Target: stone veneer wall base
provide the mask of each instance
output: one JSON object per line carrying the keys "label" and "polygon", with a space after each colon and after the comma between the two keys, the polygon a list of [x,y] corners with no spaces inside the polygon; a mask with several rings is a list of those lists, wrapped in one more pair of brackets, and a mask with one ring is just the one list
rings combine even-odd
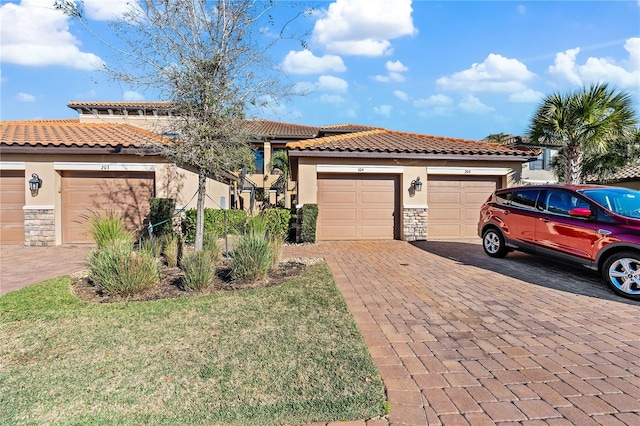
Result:
{"label": "stone veneer wall base", "polygon": [[427,238],[427,208],[403,208],[403,240],[410,241],[423,240]]}
{"label": "stone veneer wall base", "polygon": [[55,245],[55,213],[54,209],[40,208],[36,209],[24,209],[24,220],[25,246],[51,246]]}

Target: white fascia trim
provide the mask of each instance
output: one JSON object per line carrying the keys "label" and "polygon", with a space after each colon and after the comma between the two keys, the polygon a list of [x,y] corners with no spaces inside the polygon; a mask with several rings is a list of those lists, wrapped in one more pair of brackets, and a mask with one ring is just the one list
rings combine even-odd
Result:
{"label": "white fascia trim", "polygon": [[404,170],[404,166],[390,166],[368,165],[345,165],[323,164],[317,164],[317,172],[322,173],[353,173],[378,174],[382,173],[393,174],[401,174]]}
{"label": "white fascia trim", "polygon": [[428,209],[428,207],[426,204],[418,205],[411,205],[405,204],[404,206],[403,204],[403,209]]}
{"label": "white fascia trim", "polygon": [[23,210],[55,210],[55,206],[53,205],[30,205],[26,206],[23,206]]}
{"label": "white fascia trim", "polygon": [[0,170],[25,170],[26,166],[25,167],[25,162],[16,162],[0,161]]}
{"label": "white fascia trim", "polygon": [[473,167],[451,167],[429,166],[427,168],[427,174],[440,175],[474,175],[497,176],[495,175],[504,176],[510,174],[513,170],[510,168],[495,168]]}
{"label": "white fascia trim", "polygon": [[102,163],[96,162],[54,162],[54,169],[57,170],[84,171],[155,171],[156,165],[147,163],[114,163],[106,162]]}

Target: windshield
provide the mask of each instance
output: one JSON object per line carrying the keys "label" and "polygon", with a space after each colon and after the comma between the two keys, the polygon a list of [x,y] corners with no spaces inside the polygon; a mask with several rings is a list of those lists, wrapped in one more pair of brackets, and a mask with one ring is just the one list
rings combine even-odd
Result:
{"label": "windshield", "polygon": [[580,191],[580,193],[609,210],[620,215],[632,218],[640,218],[640,191],[623,188],[600,188],[596,189],[589,189]]}

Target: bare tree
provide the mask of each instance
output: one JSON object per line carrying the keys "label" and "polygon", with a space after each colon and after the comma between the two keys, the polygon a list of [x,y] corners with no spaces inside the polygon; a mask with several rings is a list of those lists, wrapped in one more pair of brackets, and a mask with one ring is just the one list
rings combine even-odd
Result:
{"label": "bare tree", "polygon": [[[137,89],[148,90],[160,98],[172,102],[175,107],[163,133],[177,135],[173,141],[152,148],[178,164],[196,167],[199,176],[195,249],[200,250],[203,244],[204,210],[207,178],[220,179],[225,174],[253,164],[253,157],[246,122],[250,111],[259,111],[270,103],[279,101],[293,93],[274,63],[267,54],[274,44],[286,37],[286,23],[276,31],[272,14],[278,6],[274,1],[252,0],[142,0],[135,2],[122,19],[112,22],[113,34],[121,43],[108,43],[113,48],[117,61],[107,66],[106,73],[117,80]],[[55,6],[67,14],[80,20],[85,27],[83,5],[72,0],[55,0]],[[288,2],[286,10],[295,10]],[[301,13],[289,12],[294,14],[289,22]]]}

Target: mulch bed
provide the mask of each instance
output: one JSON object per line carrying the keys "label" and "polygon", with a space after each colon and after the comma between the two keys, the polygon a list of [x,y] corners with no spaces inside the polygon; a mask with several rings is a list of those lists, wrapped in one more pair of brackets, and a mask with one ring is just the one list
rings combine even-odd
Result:
{"label": "mulch bed", "polygon": [[278,267],[272,269],[264,279],[249,283],[237,283],[230,277],[230,268],[226,260],[220,261],[216,269],[216,277],[212,285],[205,289],[198,291],[192,291],[184,288],[182,278],[182,271],[176,267],[161,266],[160,279],[158,285],[138,293],[130,295],[110,295],[102,293],[88,278],[88,271],[83,271],[72,276],[73,280],[71,286],[72,293],[81,300],[97,303],[109,303],[158,300],[182,297],[200,296],[225,291],[238,291],[256,288],[275,286],[299,277],[307,270],[308,265],[316,263],[319,259],[285,259],[279,262]]}

